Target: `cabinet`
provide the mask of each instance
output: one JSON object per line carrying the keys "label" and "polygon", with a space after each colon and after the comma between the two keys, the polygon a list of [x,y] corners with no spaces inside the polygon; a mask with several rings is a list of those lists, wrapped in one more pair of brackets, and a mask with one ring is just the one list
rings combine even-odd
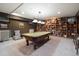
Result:
{"label": "cabinet", "polygon": [[9,40],[10,35],[10,31],[8,30],[0,30],[0,41],[4,41]]}

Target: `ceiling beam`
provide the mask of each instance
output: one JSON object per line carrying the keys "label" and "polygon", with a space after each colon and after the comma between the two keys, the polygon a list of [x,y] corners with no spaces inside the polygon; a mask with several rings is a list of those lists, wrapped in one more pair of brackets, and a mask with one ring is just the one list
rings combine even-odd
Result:
{"label": "ceiling beam", "polygon": [[19,7],[23,5],[23,3],[22,3],[12,11],[8,14],[10,14],[17,10]]}

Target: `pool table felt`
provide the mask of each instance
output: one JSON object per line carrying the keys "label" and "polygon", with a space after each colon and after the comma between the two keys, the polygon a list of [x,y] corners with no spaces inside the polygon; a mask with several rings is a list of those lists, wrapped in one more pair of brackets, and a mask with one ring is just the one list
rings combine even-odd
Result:
{"label": "pool table felt", "polygon": [[21,34],[24,36],[35,37],[39,37],[43,35],[49,34],[51,32],[34,32],[32,33],[27,33]]}

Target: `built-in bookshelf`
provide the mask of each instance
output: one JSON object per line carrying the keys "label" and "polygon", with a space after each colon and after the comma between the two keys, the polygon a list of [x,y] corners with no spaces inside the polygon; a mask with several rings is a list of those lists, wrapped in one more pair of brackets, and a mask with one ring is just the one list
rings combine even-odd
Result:
{"label": "built-in bookshelf", "polygon": [[66,27],[68,27],[68,31],[66,32],[68,32],[68,36],[71,37],[73,35],[74,35],[78,34],[77,29],[77,18],[76,20],[73,24],[69,24],[68,22],[68,26]]}
{"label": "built-in bookshelf", "polygon": [[61,36],[67,37],[67,28],[68,30],[67,26],[68,26],[67,22],[67,18],[61,18],[61,29],[62,27],[61,32]]}
{"label": "built-in bookshelf", "polygon": [[46,22],[45,26],[46,24],[46,31],[48,31],[52,32],[52,34],[57,36],[61,36],[61,19],[57,17],[49,17],[51,18],[47,18],[45,22]]}
{"label": "built-in bookshelf", "polygon": [[50,31],[53,32],[53,35],[66,37],[70,37],[75,34],[77,34],[77,19],[74,20],[76,21],[72,24],[68,22],[68,18],[70,17],[61,17],[63,18],[53,17],[55,18],[51,17],[53,18],[47,18],[46,21],[46,25],[45,23],[46,29],[46,31]]}

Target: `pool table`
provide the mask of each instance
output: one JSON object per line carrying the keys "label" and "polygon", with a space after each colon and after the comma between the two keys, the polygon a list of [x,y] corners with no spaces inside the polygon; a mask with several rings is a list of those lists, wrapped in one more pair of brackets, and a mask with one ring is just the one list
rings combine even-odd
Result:
{"label": "pool table", "polygon": [[34,49],[36,49],[38,45],[42,44],[43,43],[44,43],[49,40],[49,36],[50,32],[34,32],[32,33],[27,33],[21,34],[23,35],[21,36],[26,38],[27,47],[29,45],[29,41],[33,41],[32,42],[34,46]]}

